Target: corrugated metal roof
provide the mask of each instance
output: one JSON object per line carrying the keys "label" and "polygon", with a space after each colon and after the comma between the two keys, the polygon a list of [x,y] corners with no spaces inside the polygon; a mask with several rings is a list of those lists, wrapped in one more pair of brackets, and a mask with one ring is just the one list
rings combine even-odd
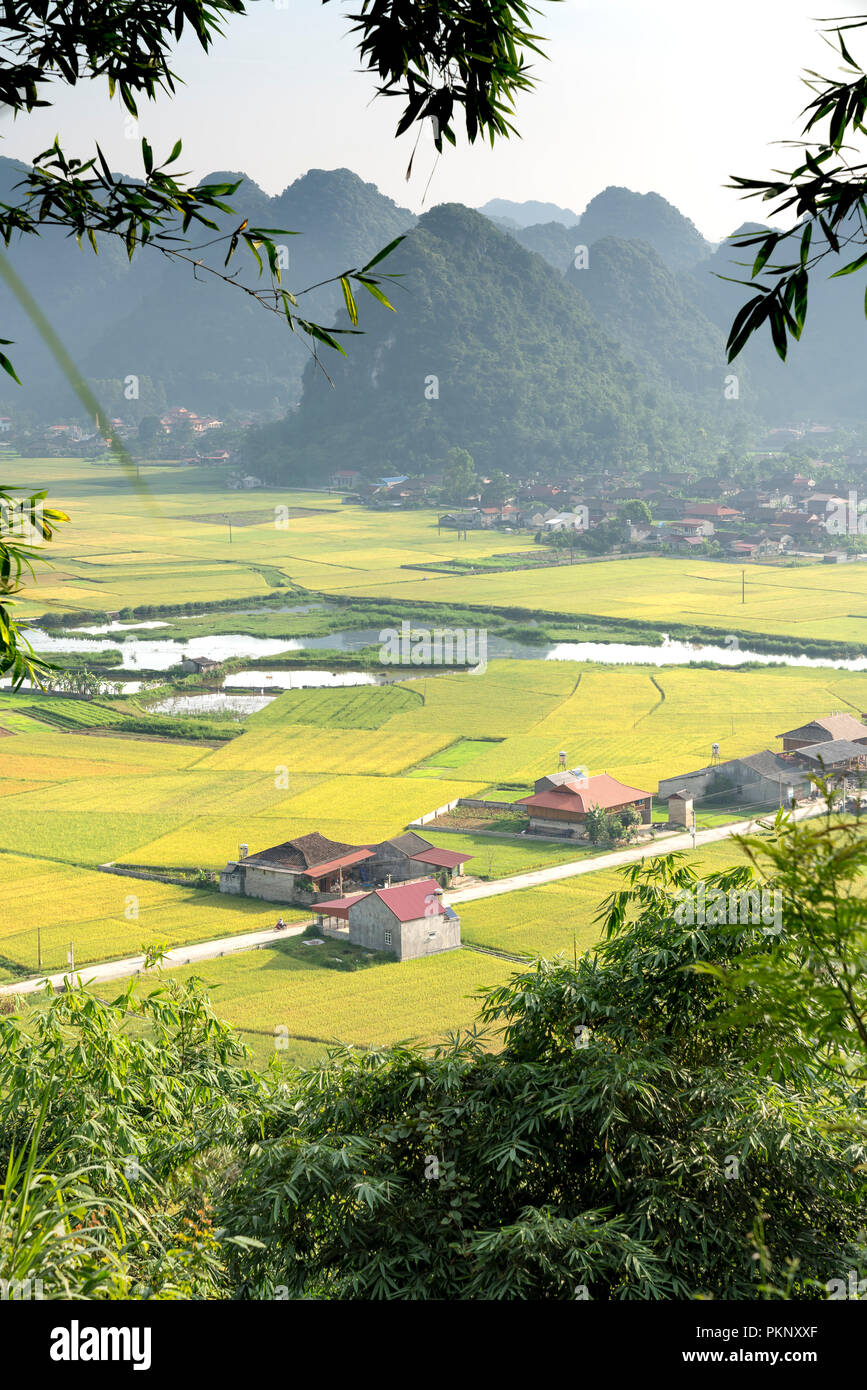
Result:
{"label": "corrugated metal roof", "polygon": [[409,921],[428,916],[442,915],[444,909],[441,900],[442,891],[439,884],[432,878],[413,881],[407,884],[376,890],[375,895],[380,898],[400,922]]}
{"label": "corrugated metal roof", "polygon": [[854,740],[867,737],[867,726],[846,712],[815,719],[797,728],[778,735],[781,738],[790,738],[803,736],[815,742],[821,741],[816,734],[817,730],[825,731],[831,739],[847,739]]}
{"label": "corrugated metal roof", "polygon": [[315,904],[312,909],[315,914],[341,917],[348,920],[350,907],[361,900],[374,896],[378,897],[400,922],[410,921],[428,916],[442,915],[445,910],[442,903],[440,886],[435,880],[428,878],[401,885],[381,889]]}
{"label": "corrugated metal roof", "polygon": [[821,760],[828,766],[841,762],[859,758],[867,758],[867,749],[864,745],[844,739],[834,739],[817,743],[794,750],[793,754],[795,758],[804,757],[817,762]]}
{"label": "corrugated metal roof", "polygon": [[431,848],[411,855],[413,861],[426,863],[441,867],[453,868],[473,858],[474,856],[463,852],[444,849],[433,846]]}

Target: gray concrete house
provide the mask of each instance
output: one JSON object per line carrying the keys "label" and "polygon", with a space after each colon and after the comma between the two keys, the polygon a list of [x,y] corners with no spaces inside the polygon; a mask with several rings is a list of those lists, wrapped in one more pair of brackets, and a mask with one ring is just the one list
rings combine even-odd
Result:
{"label": "gray concrete house", "polygon": [[252,855],[248,854],[246,845],[241,846],[238,860],[229,862],[220,877],[220,892],[265,899],[274,902],[304,906],[336,893],[343,894],[346,887],[360,886],[360,865],[373,857],[371,850],[332,841],[317,831],[280,844]]}
{"label": "gray concrete house", "polygon": [[694,771],[664,779],[659,782],[658,798],[665,800],[677,792],[700,802],[716,797],[718,801],[735,800],[764,805],[789,804],[789,787],[796,798],[808,795],[811,789],[804,766],[800,766],[790,757],[784,757],[767,750],[753,755],[707,766]]}
{"label": "gray concrete house", "polygon": [[371,892],[314,904],[313,910],[326,934],[338,937],[348,937],[349,941],[370,950],[384,952],[402,961],[460,948],[460,920],[456,913],[442,903],[442,889],[434,879],[427,878],[396,886],[377,889]]}

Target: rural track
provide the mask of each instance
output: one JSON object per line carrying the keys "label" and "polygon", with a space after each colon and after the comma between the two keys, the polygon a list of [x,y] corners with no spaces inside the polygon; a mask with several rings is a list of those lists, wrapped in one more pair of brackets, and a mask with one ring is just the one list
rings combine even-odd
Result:
{"label": "rural track", "polygon": [[[665,855],[694,847],[691,833],[667,837],[662,841],[653,841],[645,845],[515,875],[488,883],[481,883],[446,894],[445,899],[450,906],[555,882],[563,879],[623,866],[644,858]],[[697,832],[695,838],[695,848],[723,840],[734,835],[754,832],[761,822],[769,819],[774,813],[765,812],[753,819],[733,823]],[[795,820],[802,820],[822,813],[826,809],[823,801],[812,805],[796,809],[792,814]]]}
{"label": "rural track", "polygon": [[[645,845],[515,875],[488,883],[481,883],[445,894],[443,899],[450,905],[492,897],[628,864],[640,859],[662,855],[692,848],[692,836],[688,833]],[[271,929],[175,947],[166,952],[162,965],[176,967],[256,949],[302,933],[309,923],[280,930]],[[140,955],[84,966],[74,971],[69,969],[0,985],[0,995],[24,995],[42,990],[49,982],[54,989],[64,989],[69,979],[79,978],[83,984],[126,978],[144,972],[144,955]],[[754,830],[772,814],[767,812],[755,818],[697,832],[695,839],[695,848]],[[824,801],[797,809],[792,814],[797,821],[823,813]],[[488,948],[479,948],[463,943],[473,949],[522,962],[526,959]]]}
{"label": "rural track", "polygon": [[[259,948],[302,933],[309,924],[305,922],[279,930],[274,928],[175,947],[167,951],[162,962],[163,966],[181,966]],[[27,994],[42,990],[49,982],[54,989],[64,989],[68,980],[80,979],[83,984],[121,979],[144,972],[145,957],[140,954],[115,960],[84,965],[74,970],[70,969],[28,978],[14,983],[0,986],[0,994]]]}

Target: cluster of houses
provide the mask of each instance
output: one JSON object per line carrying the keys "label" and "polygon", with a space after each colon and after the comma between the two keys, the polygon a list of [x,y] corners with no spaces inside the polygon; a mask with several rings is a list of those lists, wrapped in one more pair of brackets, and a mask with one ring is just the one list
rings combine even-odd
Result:
{"label": "cluster of houses", "polygon": [[[310,909],[324,932],[402,961],[457,948],[461,945],[459,916],[443,900],[444,891],[462,880],[469,854],[436,846],[411,829],[377,844],[353,845],[334,841],[316,831],[251,854],[245,844],[219,877],[221,892]],[[668,807],[668,825],[693,826],[695,804],[724,797],[727,805],[739,801],[756,806],[786,805],[816,793],[812,775],[851,776],[858,786],[867,769],[867,724],[848,713],[835,713],[778,734],[783,747],[720,762],[717,744],[708,766],[660,780],[657,795]],[[562,769],[536,779],[533,793],[503,805],[521,808],[528,816],[527,835],[587,839],[589,813],[602,810],[615,815],[629,809],[639,834],[652,834],[653,793],[623,783],[606,772],[590,777],[584,769]]]}
{"label": "cluster of houses", "polygon": [[461,945],[459,916],[443,902],[443,890],[455,884],[471,854],[437,847],[413,830],[379,843],[360,847],[334,841],[315,831],[250,855],[247,845],[241,845],[238,859],[229,862],[220,877],[220,891],[283,904],[309,907],[327,934],[346,937],[351,943],[404,960],[457,948]]}
{"label": "cluster of houses", "polygon": [[[803,430],[774,430],[768,441],[767,469],[756,486],[743,486],[737,479],[707,475],[685,464],[677,469],[648,469],[632,480],[610,469],[589,481],[580,476],[560,477],[544,482],[525,479],[509,479],[508,496],[491,506],[485,478],[480,479],[477,492],[458,507],[439,516],[438,526],[464,531],[493,528],[544,533],[592,530],[606,521],[627,521],[623,544],[640,549],[707,553],[745,560],[785,554],[821,554],[839,558],[845,553],[834,545],[835,520],[850,505],[855,483],[831,477],[823,460],[814,460],[816,477],[783,467],[776,450],[802,437]],[[331,485],[374,507],[435,506],[444,480],[442,471],[368,479],[355,469],[339,469],[331,477]],[[653,520],[624,517],[624,503],[634,500],[646,503]],[[852,473],[864,474],[864,460],[852,458]]]}
{"label": "cluster of houses", "polygon": [[835,713],[777,735],[782,742],[782,751],[764,750],[748,756],[721,761],[716,753],[710,765],[661,780],[658,789],[659,798],[671,802],[671,797],[712,803],[713,797],[763,805],[785,805],[814,793],[811,774],[841,778],[851,775],[856,782],[867,772],[867,724],[848,713]]}
{"label": "cluster of houses", "polygon": [[[474,857],[465,852],[438,847],[413,830],[375,844],[356,846],[332,840],[316,831],[251,854],[247,845],[241,845],[238,858],[229,862],[220,877],[221,892],[310,909],[325,934],[344,938],[359,946],[403,961],[460,947],[460,917],[443,900],[444,891],[462,880],[465,864]],[[633,806],[642,825],[651,825],[652,794],[623,784],[607,774],[591,777],[575,772],[559,772],[536,780],[534,794],[513,804],[527,809],[529,834],[586,837],[586,814],[599,806],[614,813]]]}

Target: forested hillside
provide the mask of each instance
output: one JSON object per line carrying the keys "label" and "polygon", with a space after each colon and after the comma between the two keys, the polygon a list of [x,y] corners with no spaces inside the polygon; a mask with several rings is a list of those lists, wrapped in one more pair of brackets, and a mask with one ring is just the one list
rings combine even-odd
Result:
{"label": "forested hillside", "polygon": [[[122,243],[101,237],[97,257],[60,231],[48,228],[40,235],[12,243],[10,260],[51,321],[79,367],[111,413],[142,417],[176,405],[215,415],[287,410],[299,398],[302,369],[311,354],[301,337],[289,333],[284,320],[256,305],[246,294],[151,251],[129,262]],[[224,229],[247,217],[252,224],[299,233],[285,238],[288,260],[283,281],[294,293],[364,261],[415,222],[413,216],[346,169],[310,171],[272,199],[241,173],[214,172],[202,182],[244,181],[232,201],[240,216],[220,219]],[[4,412],[16,416],[28,408],[42,420],[80,411],[53,358],[24,314],[4,287],[0,291],[0,336],[14,340],[13,359],[23,384],[21,391],[9,384],[0,388]],[[342,296],[333,284],[299,299],[299,313],[330,323]],[[14,203],[21,197],[14,187],[26,172],[25,164],[0,158],[0,200]],[[140,398],[132,402],[123,399],[122,382],[129,373],[140,377]],[[252,261],[240,279],[250,285],[258,283]]]}
{"label": "forested hillside", "polygon": [[649,372],[619,350],[579,288],[482,216],[460,205],[442,205],[424,216],[387,264],[401,277],[393,294],[397,315],[377,306],[366,316],[366,335],[353,340],[347,358],[327,359],[335,390],[311,363],[305,373],[302,405],[281,424],[258,432],[250,443],[254,461],[271,476],[285,480],[328,476],[339,459],[365,470],[416,470],[441,463],[452,446],[466,448],[481,468],[598,470],[621,461],[666,460],[695,449],[700,426],[710,424],[705,387],[712,388],[712,345],[702,341],[701,394],[670,390],[661,371]]}

